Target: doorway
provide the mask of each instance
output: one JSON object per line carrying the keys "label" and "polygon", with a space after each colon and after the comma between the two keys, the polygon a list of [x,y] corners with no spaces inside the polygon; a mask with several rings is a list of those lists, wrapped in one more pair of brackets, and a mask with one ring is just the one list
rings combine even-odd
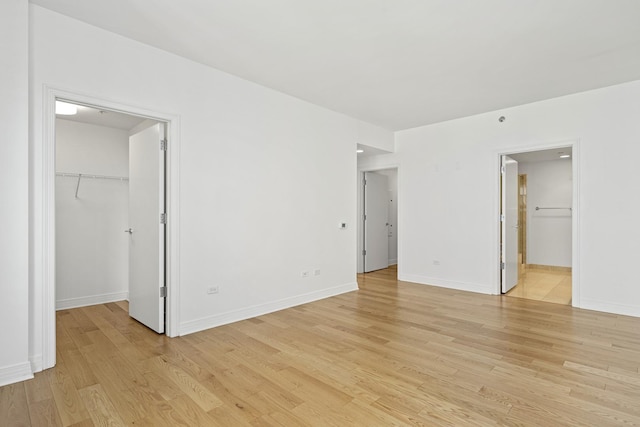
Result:
{"label": "doorway", "polygon": [[361,171],[358,202],[359,217],[358,230],[358,273],[366,273],[392,267],[397,271],[398,254],[398,167],[366,171]]}
{"label": "doorway", "polygon": [[500,261],[501,293],[509,296],[571,305],[576,284],[572,273],[576,255],[574,251],[576,239],[574,232],[576,228],[575,206],[577,183],[574,162],[574,146],[570,145],[548,149],[501,155],[500,212]]}
{"label": "doorway", "polygon": [[165,213],[165,152],[161,146],[165,141],[165,123],[137,116],[56,100],[56,194],[56,309],[62,309],[127,300],[129,315],[154,331],[163,334],[165,327],[165,312],[163,291],[165,279],[165,226],[160,216]]}
{"label": "doorway", "polygon": [[[179,289],[178,273],[177,269],[178,259],[179,212],[178,208],[179,194],[179,121],[178,117],[104,100],[62,91],[46,87],[45,112],[43,120],[44,134],[42,141],[43,162],[42,187],[36,186],[36,193],[41,190],[43,225],[42,231],[35,239],[40,239],[43,250],[42,260],[37,262],[43,272],[42,279],[42,293],[36,293],[36,298],[42,298],[42,329],[36,328],[35,333],[42,341],[42,349],[41,370],[55,366],[56,354],[55,314],[56,305],[56,178],[73,179],[81,197],[86,197],[90,185],[105,184],[109,178],[116,178],[120,181],[121,176],[94,173],[95,177],[84,176],[81,172],[77,172],[75,177],[56,176],[56,101],[62,101],[74,105],[102,111],[109,115],[121,114],[135,117],[139,120],[161,122],[162,129],[166,130],[165,143],[156,145],[158,152],[164,148],[166,176],[156,181],[163,187],[165,209],[162,217],[158,214],[154,218],[159,226],[161,220],[167,235],[162,239],[163,245],[157,247],[156,252],[165,256],[160,273],[165,284],[165,289],[158,288],[157,292],[163,294],[162,303],[158,302],[159,310],[162,310],[162,331],[171,337],[179,335],[178,299]],[[131,233],[124,233],[129,227],[119,227],[118,234],[126,237]]]}

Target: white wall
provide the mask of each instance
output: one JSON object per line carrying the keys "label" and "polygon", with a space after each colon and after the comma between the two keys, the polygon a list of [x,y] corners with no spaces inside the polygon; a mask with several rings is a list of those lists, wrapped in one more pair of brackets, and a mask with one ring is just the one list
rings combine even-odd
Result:
{"label": "white wall", "polygon": [[[122,231],[128,227],[128,181],[82,178],[78,190],[78,198],[75,197],[77,178],[58,176],[56,180],[56,305],[57,309],[75,307],[126,299],[128,292],[128,235]],[[62,119],[56,119],[56,172],[128,177],[128,152],[129,132],[125,130],[76,122]]]}
{"label": "white wall", "polygon": [[0,146],[0,194],[2,198],[2,207],[0,211],[0,224],[4,225],[0,241],[0,314],[0,360],[0,386],[15,381],[31,377],[31,370],[28,358],[29,353],[28,330],[29,297],[28,254],[28,226],[29,222],[28,199],[28,101],[27,95],[28,88],[28,2],[24,0],[5,0],[0,3],[0,43],[2,54],[0,58],[0,91],[2,98],[0,105],[0,132],[2,139]]}
{"label": "white wall", "polygon": [[357,121],[357,143],[378,149],[393,152],[395,145],[393,135],[391,132],[383,128],[375,126],[365,122]]}
{"label": "white wall", "polygon": [[[330,295],[356,289],[355,266],[355,180],[357,135],[364,125],[358,121],[156,49],[101,30],[35,6],[31,6],[32,76],[31,80],[34,148],[33,160],[36,165],[43,160],[42,85],[180,116],[180,121],[180,332],[186,333]],[[301,278],[301,270],[320,269],[320,276]],[[40,169],[33,167],[32,176],[36,184],[42,180]],[[212,285],[220,286],[219,294],[207,295],[206,288]],[[35,217],[42,219],[42,203],[33,205]],[[35,229],[36,243],[41,245],[41,230]],[[38,322],[33,322],[33,334],[40,334]],[[342,220],[349,224],[345,231],[337,227]],[[36,199],[43,189],[35,187]],[[36,274],[41,263],[35,262]]]}
{"label": "white wall", "polygon": [[553,210],[540,210],[536,211],[535,207],[572,207],[572,172],[570,159],[556,159],[558,160],[535,162],[518,162],[518,174],[527,174],[527,264],[533,264],[553,266],[571,267],[572,259],[572,220],[571,211],[567,209]]}
{"label": "white wall", "polygon": [[[573,160],[579,176],[578,204],[573,215],[578,214],[578,264],[573,271],[578,287],[573,304],[580,307],[640,316],[640,287],[636,286],[635,261],[640,258],[640,230],[634,226],[640,206],[640,198],[633,196],[640,191],[640,182],[633,173],[640,154],[640,81],[624,84],[433,125],[397,132],[396,153],[388,158],[373,158],[369,164],[399,163],[401,175],[399,194],[400,254],[399,277],[404,280],[490,293],[497,291],[498,275],[498,233],[497,222],[498,154],[519,151],[578,140]],[[503,115],[507,118],[502,124],[497,118]],[[434,265],[433,260],[439,260],[441,265]]]}

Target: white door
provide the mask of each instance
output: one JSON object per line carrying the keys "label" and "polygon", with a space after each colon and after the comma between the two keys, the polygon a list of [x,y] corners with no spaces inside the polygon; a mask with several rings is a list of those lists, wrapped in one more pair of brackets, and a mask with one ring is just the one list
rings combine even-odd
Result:
{"label": "white door", "polygon": [[502,230],[501,237],[501,260],[502,264],[501,277],[502,292],[506,293],[518,283],[518,171],[518,162],[507,156],[502,156],[502,183],[501,212],[503,216],[501,219]]}
{"label": "white door", "polygon": [[130,240],[129,257],[129,315],[158,333],[163,333],[165,326],[165,298],[161,296],[161,289],[165,283],[165,225],[161,223],[161,213],[165,213],[165,151],[161,149],[161,142],[164,138],[164,124],[156,124],[130,137],[129,144],[129,236]]}
{"label": "white door", "polygon": [[364,178],[365,179],[364,192],[364,272],[370,272],[376,270],[388,268],[388,191],[387,176],[379,174],[366,172]]}

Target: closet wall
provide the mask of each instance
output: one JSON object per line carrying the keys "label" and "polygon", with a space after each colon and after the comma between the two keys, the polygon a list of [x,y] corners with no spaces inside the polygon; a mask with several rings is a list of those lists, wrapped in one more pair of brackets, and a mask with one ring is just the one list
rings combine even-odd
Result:
{"label": "closet wall", "polygon": [[[77,198],[75,196],[78,179],[73,177],[56,176],[56,308],[61,309],[126,299],[128,291],[128,234],[124,233],[128,226],[128,181],[88,178],[81,178]],[[128,144],[129,132],[125,130],[58,119],[56,123],[56,173],[89,174],[128,177]]]}
{"label": "closet wall", "polygon": [[518,163],[518,173],[527,175],[527,264],[533,264],[549,266],[572,267],[572,213],[570,209],[536,210],[535,207],[572,207],[572,164],[571,159],[558,159],[550,161]]}

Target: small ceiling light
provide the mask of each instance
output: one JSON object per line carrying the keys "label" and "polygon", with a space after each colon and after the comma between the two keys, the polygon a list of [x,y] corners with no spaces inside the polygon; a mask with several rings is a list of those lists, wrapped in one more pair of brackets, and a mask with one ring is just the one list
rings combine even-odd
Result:
{"label": "small ceiling light", "polygon": [[66,102],[56,101],[56,105],[55,110],[56,110],[56,114],[61,115],[73,115],[77,114],[78,109],[76,105],[67,103]]}
{"label": "small ceiling light", "polygon": [[504,122],[506,120],[505,116],[500,116],[498,120],[500,122]]}
{"label": "small ceiling light", "polygon": [[357,148],[356,153],[362,153],[365,151],[362,149],[358,149]]}
{"label": "small ceiling light", "polygon": [[568,158],[572,157],[568,154],[564,154],[559,156],[561,157],[559,158]]}

